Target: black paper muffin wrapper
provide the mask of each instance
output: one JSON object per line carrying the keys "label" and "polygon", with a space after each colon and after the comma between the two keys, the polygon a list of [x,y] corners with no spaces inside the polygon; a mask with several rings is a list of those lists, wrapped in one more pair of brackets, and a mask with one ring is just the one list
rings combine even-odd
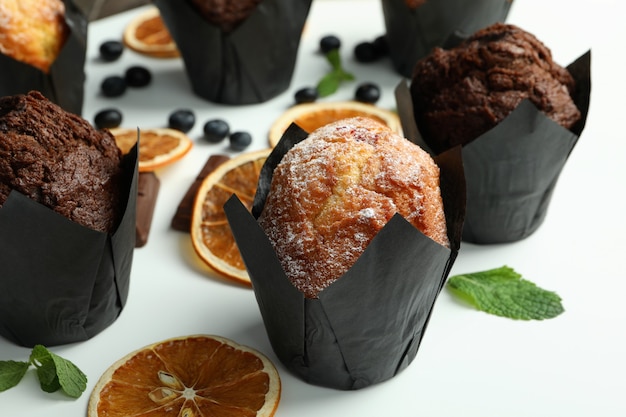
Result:
{"label": "black paper muffin wrapper", "polygon": [[84,341],[99,333],[115,321],[121,312],[127,300],[135,239],[136,200],[137,196],[137,145],[123,158],[125,208],[117,229],[111,234],[95,231],[71,221],[20,193],[12,190],[0,211],[0,335],[19,345],[31,347],[36,344],[51,346]]}
{"label": "black paper muffin wrapper", "polygon": [[390,57],[396,72],[406,77],[411,77],[416,62],[431,52],[434,47],[448,47],[453,45],[460,39],[496,22],[505,22],[512,4],[513,0],[430,0],[413,10],[406,5],[405,0],[381,0]]}
{"label": "black paper muffin wrapper", "polygon": [[70,33],[56,60],[52,64],[47,74],[37,68],[0,53],[0,97],[27,93],[33,90],[39,91],[51,101],[68,111],[78,115],[82,114],[84,94],[85,71],[84,67],[86,54],[88,30],[88,20],[82,11],[71,0],[65,0],[65,19],[70,29]]}
{"label": "black paper muffin wrapper", "polygon": [[153,0],[180,51],[193,92],[200,97],[212,102],[236,105],[261,103],[271,99],[288,89],[291,82],[303,27],[309,12],[311,0],[264,0],[258,4],[254,12],[233,31],[227,33],[206,21],[187,0]]}
{"label": "black paper muffin wrapper", "polygon": [[451,248],[443,247],[424,235],[397,213],[377,235],[352,267],[341,277],[320,293],[318,299],[308,299],[290,283],[270,242],[256,220],[264,204],[274,168],[288,149],[308,135],[297,126],[292,124],[267,160],[262,170],[251,214],[235,195],[224,205],[227,217],[250,276],[267,333],[273,349],[281,362],[296,375],[308,383],[344,390],[360,389],[389,379],[408,366],[415,357],[425,332],[435,301],[458,254],[464,211],[464,184],[460,148],[456,148],[436,158],[441,171],[441,184]]}
{"label": "black paper muffin wrapper", "polygon": [[[577,142],[585,126],[590,102],[591,80],[590,69],[592,52],[588,51],[567,67],[577,83],[573,98],[581,114],[581,118],[571,131],[564,128],[550,119],[528,100],[523,100],[514,111],[496,126],[463,147],[462,152],[467,188],[467,207],[463,233],[463,241],[480,244],[489,244],[513,242],[526,238],[535,232],[544,221],[555,186],[568,158]],[[432,148],[428,144],[428,138],[422,137],[415,120],[410,92],[405,81],[401,82],[396,89],[397,106],[405,135],[433,154]]]}

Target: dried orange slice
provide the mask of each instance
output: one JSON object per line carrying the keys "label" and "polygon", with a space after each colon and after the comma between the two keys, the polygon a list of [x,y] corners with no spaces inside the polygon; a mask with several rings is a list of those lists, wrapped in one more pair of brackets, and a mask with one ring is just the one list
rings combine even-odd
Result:
{"label": "dried orange slice", "polygon": [[[190,151],[193,145],[193,141],[186,135],[182,132],[174,129],[166,128],[150,128],[139,130],[140,140],[138,170],[141,172],[153,171],[178,161]],[[114,136],[117,144],[124,155],[134,146],[137,141],[138,133],[137,129],[121,128],[109,129]]]}
{"label": "dried orange slice", "polygon": [[190,229],[193,247],[201,259],[210,267],[225,277],[251,287],[251,282],[235,241],[223,208],[224,204],[233,194],[237,195],[244,205],[250,210],[253,202],[261,169],[271,149],[244,153],[223,163],[205,178],[198,189],[192,211],[191,229]]}
{"label": "dried orange slice", "polygon": [[270,360],[258,351],[222,337],[209,335],[195,335],[168,339],[145,347],[126,355],[108,368],[96,384],[90,396],[88,407],[88,417],[167,416],[190,417],[213,416],[232,416],[269,417],[274,415],[280,401],[281,384],[278,372]]}
{"label": "dried orange slice", "polygon": [[274,147],[280,140],[284,132],[293,121],[309,133],[317,128],[332,122],[345,118],[360,116],[370,117],[378,121],[386,124],[394,131],[401,133],[401,126],[399,118],[397,114],[371,104],[367,104],[355,101],[344,101],[340,102],[319,102],[298,104],[290,108],[279,117],[272,125],[268,134],[270,146]]}
{"label": "dried orange slice", "polygon": [[135,51],[140,53],[159,58],[171,58],[180,56],[180,53],[169,31],[165,25],[160,15],[159,8],[152,7],[134,18],[126,27],[123,34],[123,40],[126,46]]}

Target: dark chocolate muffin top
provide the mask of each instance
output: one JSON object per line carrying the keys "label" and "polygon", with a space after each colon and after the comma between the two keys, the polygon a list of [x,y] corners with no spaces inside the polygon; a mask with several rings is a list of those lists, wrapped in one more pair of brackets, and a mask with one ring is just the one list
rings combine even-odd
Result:
{"label": "dark chocolate muffin top", "polygon": [[464,145],[492,128],[513,111],[522,100],[527,98],[550,118],[569,130],[581,117],[571,95],[575,87],[573,78],[566,69],[553,62],[550,50],[533,35],[513,25],[498,23],[477,32],[457,47],[449,50],[435,48],[431,54],[416,63],[411,82],[411,92],[417,124],[426,141],[437,153],[459,144]]}
{"label": "dark chocolate muffin top", "polygon": [[235,1],[231,0],[190,0],[198,12],[210,23],[221,28],[225,32],[229,32],[233,30],[251,14],[262,0],[239,0]]}
{"label": "dark chocolate muffin top", "polygon": [[97,131],[90,123],[78,116],[65,111],[38,92],[31,92],[27,94],[0,98],[0,207],[13,189],[50,208],[69,219],[86,227],[103,232],[111,232],[117,224],[120,210],[121,153],[109,131]]}

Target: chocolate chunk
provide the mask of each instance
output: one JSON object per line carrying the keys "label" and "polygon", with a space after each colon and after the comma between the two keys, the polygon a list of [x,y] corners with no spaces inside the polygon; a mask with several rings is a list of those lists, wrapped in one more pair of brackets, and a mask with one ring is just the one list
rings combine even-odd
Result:
{"label": "chocolate chunk", "polygon": [[142,247],[147,243],[152,221],[153,215],[160,186],[160,182],[157,176],[152,172],[141,172],[138,177],[138,190],[136,220],[136,238],[135,247]]}
{"label": "chocolate chunk", "polygon": [[189,233],[191,225],[191,217],[195,198],[197,191],[205,177],[223,163],[229,159],[229,157],[225,155],[211,155],[196,178],[189,188],[179,204],[176,212],[171,221],[171,226],[173,229]]}

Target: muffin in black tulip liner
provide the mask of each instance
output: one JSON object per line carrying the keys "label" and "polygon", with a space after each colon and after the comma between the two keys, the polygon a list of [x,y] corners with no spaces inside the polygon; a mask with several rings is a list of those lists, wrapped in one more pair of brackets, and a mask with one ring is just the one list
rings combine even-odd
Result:
{"label": "muffin in black tulip liner", "polygon": [[481,244],[507,243],[523,239],[534,233],[544,221],[558,179],[585,126],[589,106],[591,85],[590,68],[591,52],[587,52],[565,68],[553,62],[550,50],[533,35],[516,26],[497,23],[475,33],[463,43],[452,49],[437,49],[417,63],[409,91],[404,81],[397,87],[398,107],[405,134],[435,155],[453,146],[462,146],[463,162],[467,186],[467,207],[463,233],[463,241]]}
{"label": "muffin in black tulip liner", "polygon": [[497,22],[505,22],[514,0],[381,0],[385,24],[387,42],[389,46],[389,53],[396,72],[410,79],[413,67],[418,60],[430,53],[433,47],[450,45],[482,28]]}
{"label": "muffin in black tulip liner", "polygon": [[289,149],[309,135],[293,123],[267,160],[261,173],[251,214],[234,195],[224,206],[232,230],[249,273],[265,327],[274,351],[283,364],[298,377],[309,383],[344,390],[360,389],[392,378],[408,366],[416,356],[436,300],[458,253],[464,210],[464,181],[459,147],[434,158],[440,170],[440,186],[450,247],[445,247],[428,237],[397,213],[385,224],[350,268],[314,298],[307,297],[289,280],[267,235],[257,220],[265,204],[275,168]]}
{"label": "muffin in black tulip liner", "polygon": [[27,93],[32,90],[39,91],[50,100],[68,111],[78,115],[82,114],[84,95],[85,69],[88,29],[88,19],[79,7],[71,0],[64,0],[65,10],[65,20],[68,30],[68,35],[56,59],[49,68],[48,72],[4,54],[0,53],[0,97]]}
{"label": "muffin in black tulip liner", "polygon": [[[116,321],[127,302],[135,241],[135,229],[138,168],[138,145],[134,146],[128,154],[113,158],[113,152],[118,151],[113,138],[93,129],[87,121],[74,114],[53,112],[45,104],[37,110],[27,112],[25,125],[17,125],[5,116],[20,114],[36,106],[22,100],[12,109],[5,105],[4,97],[0,102],[0,113],[4,119],[0,123],[0,177],[3,200],[0,205],[0,335],[19,345],[32,347],[37,344],[52,346],[84,341],[96,335]],[[12,147],[21,149],[19,161],[15,153],[6,158]],[[39,102],[46,99],[38,93],[33,93]],[[106,200],[113,202],[108,209],[103,209]],[[7,146],[5,138],[16,144]],[[19,164],[19,171],[10,169]],[[110,187],[111,192],[99,192]]]}
{"label": "muffin in black tulip liner", "polygon": [[288,89],[291,82],[302,32],[312,0],[261,0],[251,9],[251,13],[236,25],[224,26],[209,22],[191,0],[152,0],[160,11],[163,20],[181,53],[192,89],[195,94],[209,101],[224,104],[239,105],[261,103],[271,99]]}

